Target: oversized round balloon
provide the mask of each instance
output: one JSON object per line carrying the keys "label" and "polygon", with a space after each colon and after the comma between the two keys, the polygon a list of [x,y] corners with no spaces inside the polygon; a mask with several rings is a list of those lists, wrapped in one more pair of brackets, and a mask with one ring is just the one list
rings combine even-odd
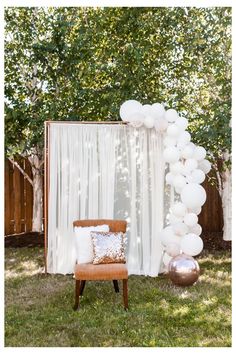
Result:
{"label": "oversized round balloon", "polygon": [[184,254],[180,254],[169,261],[168,268],[168,273],[169,277],[174,284],[180,286],[188,286],[192,285],[198,280],[200,273],[200,269],[197,261],[192,257]]}
{"label": "oversized round balloon", "polygon": [[203,242],[201,238],[195,234],[191,233],[189,233],[181,238],[181,242],[180,245],[182,252],[186,254],[191,256],[195,256],[201,253],[203,248]]}
{"label": "oversized round balloon", "polygon": [[180,245],[176,243],[172,242],[168,244],[167,244],[166,248],[166,252],[170,257],[174,257],[178,255],[179,253],[180,255]]}
{"label": "oversized round balloon", "polygon": [[180,155],[179,151],[176,147],[172,146],[174,147],[170,146],[172,147],[166,147],[168,148],[164,149],[163,156],[165,161],[171,163],[177,162],[179,159]]}
{"label": "oversized round balloon", "polygon": [[173,109],[168,109],[165,113],[165,117],[168,121],[172,123],[176,121],[179,116],[178,115],[177,111]]}
{"label": "oversized round balloon", "polygon": [[129,122],[142,122],[143,124],[145,117],[145,115],[140,112],[136,112],[132,113],[129,117]]}
{"label": "oversized round balloon", "polygon": [[204,189],[201,185],[194,183],[190,183],[185,186],[184,187],[181,192],[181,200],[183,204],[185,204],[186,207],[190,209],[195,208],[201,207],[205,202],[206,200],[206,193]]}
{"label": "oversized round balloon", "polygon": [[123,103],[120,108],[120,116],[123,121],[129,121],[129,118],[133,113],[141,111],[142,107],[142,104],[135,100],[128,100]]}

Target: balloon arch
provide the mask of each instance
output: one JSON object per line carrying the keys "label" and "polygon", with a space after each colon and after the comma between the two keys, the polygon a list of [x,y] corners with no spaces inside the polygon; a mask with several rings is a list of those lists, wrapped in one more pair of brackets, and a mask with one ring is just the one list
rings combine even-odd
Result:
{"label": "balloon arch", "polygon": [[178,199],[170,208],[169,223],[161,232],[161,238],[165,251],[163,259],[163,263],[167,266],[173,257],[180,255],[182,253],[188,256],[196,256],[203,250],[203,242],[201,237],[202,229],[198,222],[198,216],[201,212],[201,208],[206,200],[206,193],[201,184],[205,179],[205,175],[210,171],[211,165],[209,161],[205,159],[206,155],[206,151],[203,147],[195,145],[191,140],[191,134],[186,131],[188,124],[188,120],[184,117],[179,115],[176,110],[172,109],[165,110],[164,106],[160,103],[148,104],[143,105],[135,100],[128,100],[121,105],[120,110],[120,115],[121,119],[134,127],[138,128],[144,126],[148,129],[156,129],[156,131],[163,134],[163,142],[165,147],[163,153],[164,160],[168,164],[169,170],[165,177],[167,183],[173,187]]}

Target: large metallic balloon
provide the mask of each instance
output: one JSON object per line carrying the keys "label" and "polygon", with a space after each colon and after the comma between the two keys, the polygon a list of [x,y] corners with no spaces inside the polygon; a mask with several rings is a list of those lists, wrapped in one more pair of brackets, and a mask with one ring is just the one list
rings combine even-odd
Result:
{"label": "large metallic balloon", "polygon": [[169,277],[175,285],[184,286],[189,286],[193,284],[198,280],[200,272],[200,269],[197,261],[192,257],[184,254],[181,254],[173,258],[169,263],[168,269],[169,271]]}

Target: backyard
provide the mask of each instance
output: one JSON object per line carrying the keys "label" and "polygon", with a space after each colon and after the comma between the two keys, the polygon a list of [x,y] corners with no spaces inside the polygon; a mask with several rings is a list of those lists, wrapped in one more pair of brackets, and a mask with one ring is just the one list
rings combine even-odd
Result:
{"label": "backyard", "polygon": [[25,248],[7,248],[5,252],[6,265],[5,286],[5,346],[17,347],[26,346],[40,347],[44,346],[53,347],[81,347],[109,347],[113,346],[132,347],[140,346],[155,347],[231,347],[231,251],[215,251],[211,253],[204,251],[198,259],[202,274],[194,286],[187,288],[180,288],[173,285],[165,275],[155,278],[140,276],[129,276],[129,311],[125,312],[123,308],[121,292],[116,295],[111,282],[90,282],[86,285],[80,311],[76,312],[72,310],[74,299],[74,281],[72,275],[44,275],[43,248],[39,247]]}

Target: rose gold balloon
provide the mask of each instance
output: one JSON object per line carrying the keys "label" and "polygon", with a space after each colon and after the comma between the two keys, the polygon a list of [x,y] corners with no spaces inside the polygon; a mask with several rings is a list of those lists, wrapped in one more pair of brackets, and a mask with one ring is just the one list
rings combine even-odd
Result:
{"label": "rose gold balloon", "polygon": [[192,257],[184,254],[180,254],[179,256],[173,257],[169,264],[168,268],[169,272],[169,277],[175,285],[184,286],[188,286],[192,285],[198,280],[200,272],[200,269],[197,261]]}

